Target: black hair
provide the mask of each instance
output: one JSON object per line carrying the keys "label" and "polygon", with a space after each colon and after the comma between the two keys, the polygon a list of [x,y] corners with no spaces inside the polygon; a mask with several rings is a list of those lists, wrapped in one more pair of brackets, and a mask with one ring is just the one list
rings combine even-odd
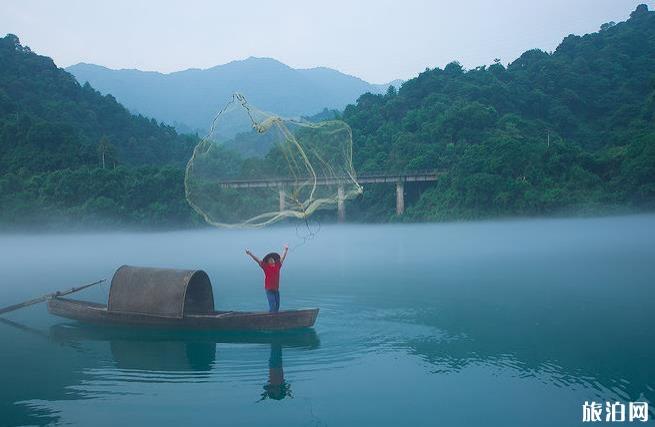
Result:
{"label": "black hair", "polygon": [[270,252],[272,253],[268,253],[263,259],[263,263],[268,263],[269,258],[273,258],[277,264],[281,262],[281,258],[279,254],[275,252]]}

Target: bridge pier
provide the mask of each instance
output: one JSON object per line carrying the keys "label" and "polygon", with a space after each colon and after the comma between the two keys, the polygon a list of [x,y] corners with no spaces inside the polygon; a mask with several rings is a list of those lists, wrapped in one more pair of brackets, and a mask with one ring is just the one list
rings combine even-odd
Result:
{"label": "bridge pier", "polygon": [[344,189],[342,185],[339,185],[338,188],[337,197],[338,219],[339,222],[345,222],[345,198]]}
{"label": "bridge pier", "polygon": [[286,206],[285,201],[286,195],[284,189],[285,188],[280,187],[279,192],[279,211],[282,212],[286,210]]}
{"label": "bridge pier", "polygon": [[396,215],[399,215],[397,216],[403,215],[405,209],[404,198],[404,182],[402,181],[397,181],[396,184]]}

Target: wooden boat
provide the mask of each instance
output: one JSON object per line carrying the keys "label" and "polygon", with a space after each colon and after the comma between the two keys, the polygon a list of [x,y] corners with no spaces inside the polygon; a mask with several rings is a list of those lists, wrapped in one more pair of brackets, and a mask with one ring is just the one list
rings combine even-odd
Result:
{"label": "wooden boat", "polygon": [[201,270],[181,270],[127,266],[122,266],[115,273],[112,279],[107,305],[59,297],[51,298],[48,302],[48,309],[51,314],[80,321],[98,324],[153,327],[160,328],[177,328],[225,331],[275,331],[313,327],[319,311],[319,308],[280,311],[276,313],[260,312],[215,311],[212,286],[207,274]]}

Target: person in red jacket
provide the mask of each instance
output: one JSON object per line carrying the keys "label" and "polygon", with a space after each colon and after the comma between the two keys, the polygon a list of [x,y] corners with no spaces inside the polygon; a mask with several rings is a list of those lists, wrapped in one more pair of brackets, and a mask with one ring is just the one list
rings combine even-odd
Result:
{"label": "person in red jacket", "polygon": [[288,252],[288,245],[284,245],[283,253],[281,257],[278,253],[274,252],[268,254],[261,260],[254,255],[250,250],[246,249],[246,254],[250,256],[263,269],[265,276],[265,289],[269,305],[269,312],[275,313],[279,311],[280,302],[279,289],[279,283],[280,271]]}

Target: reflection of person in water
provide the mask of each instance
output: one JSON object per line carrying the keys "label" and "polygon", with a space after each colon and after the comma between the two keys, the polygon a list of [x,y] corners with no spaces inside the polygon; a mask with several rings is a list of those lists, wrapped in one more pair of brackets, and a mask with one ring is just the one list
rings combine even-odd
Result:
{"label": "reflection of person in water", "polygon": [[262,392],[260,401],[267,399],[281,400],[288,396],[288,397],[293,398],[290,386],[284,379],[283,365],[282,360],[282,346],[278,343],[271,343],[269,363],[269,381],[263,388],[265,392]]}

